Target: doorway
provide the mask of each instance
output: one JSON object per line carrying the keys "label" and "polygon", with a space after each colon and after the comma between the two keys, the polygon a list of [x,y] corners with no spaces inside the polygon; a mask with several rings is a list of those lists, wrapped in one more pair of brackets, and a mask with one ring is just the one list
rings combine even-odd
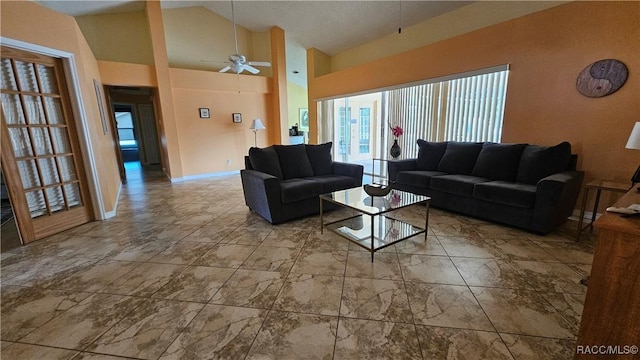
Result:
{"label": "doorway", "polygon": [[158,171],[162,170],[158,129],[155,115],[153,89],[141,87],[106,86],[106,90],[110,101],[115,129],[114,138],[116,145],[117,156],[121,171],[122,182],[130,181],[132,177],[137,178],[143,175],[145,171]]}
{"label": "doorway", "polygon": [[0,170],[1,209],[1,225],[0,242],[1,252],[5,252],[13,249],[19,247],[22,243],[16,222],[15,217],[4,178],[4,176]]}

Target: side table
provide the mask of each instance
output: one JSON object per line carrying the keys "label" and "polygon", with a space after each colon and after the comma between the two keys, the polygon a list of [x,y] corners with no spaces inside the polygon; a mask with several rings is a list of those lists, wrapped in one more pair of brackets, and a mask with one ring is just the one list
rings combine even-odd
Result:
{"label": "side table", "polygon": [[[630,185],[627,183],[622,183],[605,180],[594,180],[584,185],[585,190],[583,196],[581,209],[578,224],[576,237],[576,241],[579,241],[582,232],[587,228],[593,229],[593,223],[595,220],[600,198],[602,191],[625,193],[630,189]],[[584,215],[588,197],[590,190],[596,190],[595,200],[593,210],[591,217],[591,222],[583,227]]]}

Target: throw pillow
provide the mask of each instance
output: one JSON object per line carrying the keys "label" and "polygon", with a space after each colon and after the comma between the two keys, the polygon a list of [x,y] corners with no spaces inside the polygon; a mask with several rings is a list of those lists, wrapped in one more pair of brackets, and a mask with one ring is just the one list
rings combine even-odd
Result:
{"label": "throw pillow", "polygon": [[284,180],[293,178],[310,177],[314,175],[313,170],[303,143],[296,145],[273,145],[278,155]]}
{"label": "throw pillow", "polygon": [[534,145],[529,145],[524,148],[519,165],[518,173],[516,178],[516,182],[535,185],[541,179],[553,174],[565,171],[569,163],[571,155],[571,145],[567,142],[563,142],[557,145],[549,147]]}
{"label": "throw pillow", "polygon": [[428,142],[419,138],[417,142],[419,149],[416,165],[417,165],[417,170],[428,171],[433,171],[437,170],[439,164],[444,154],[447,147],[447,142]]}
{"label": "throw pillow", "polygon": [[331,154],[332,142],[328,142],[328,143],[316,145],[305,145],[306,151],[310,162],[313,169],[314,175],[330,175],[333,173],[332,156]]}
{"label": "throw pillow", "polygon": [[283,175],[277,153],[273,146],[266,147],[268,148],[263,148],[251,147],[249,150],[249,159],[252,169],[269,174],[278,178],[279,179],[283,179]]}
{"label": "throw pillow", "polygon": [[507,144],[485,143],[480,152],[473,170],[472,175],[489,179],[513,182],[516,178],[519,164],[521,156],[526,144]]}
{"label": "throw pillow", "polygon": [[482,149],[482,143],[460,142],[449,142],[442,158],[438,166],[438,171],[440,171],[452,174],[471,175],[473,169],[478,155]]}

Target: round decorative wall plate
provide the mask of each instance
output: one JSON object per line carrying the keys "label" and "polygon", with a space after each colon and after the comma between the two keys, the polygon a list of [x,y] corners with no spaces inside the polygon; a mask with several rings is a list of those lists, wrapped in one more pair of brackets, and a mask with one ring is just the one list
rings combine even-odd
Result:
{"label": "round decorative wall plate", "polygon": [[585,96],[590,97],[601,97],[609,95],[620,89],[626,81],[628,74],[628,70],[625,64],[615,59],[605,59],[593,63],[589,65],[578,75],[576,85],[578,91]]}

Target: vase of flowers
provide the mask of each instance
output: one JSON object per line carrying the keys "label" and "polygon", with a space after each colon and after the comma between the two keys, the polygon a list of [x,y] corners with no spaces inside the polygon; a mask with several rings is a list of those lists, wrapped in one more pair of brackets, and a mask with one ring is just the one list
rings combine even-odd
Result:
{"label": "vase of flowers", "polygon": [[393,159],[397,159],[400,155],[401,153],[401,149],[398,143],[398,138],[403,134],[403,130],[401,126],[396,125],[394,126],[390,126],[391,131],[393,136],[394,136],[394,142],[390,150],[390,155],[391,155]]}

